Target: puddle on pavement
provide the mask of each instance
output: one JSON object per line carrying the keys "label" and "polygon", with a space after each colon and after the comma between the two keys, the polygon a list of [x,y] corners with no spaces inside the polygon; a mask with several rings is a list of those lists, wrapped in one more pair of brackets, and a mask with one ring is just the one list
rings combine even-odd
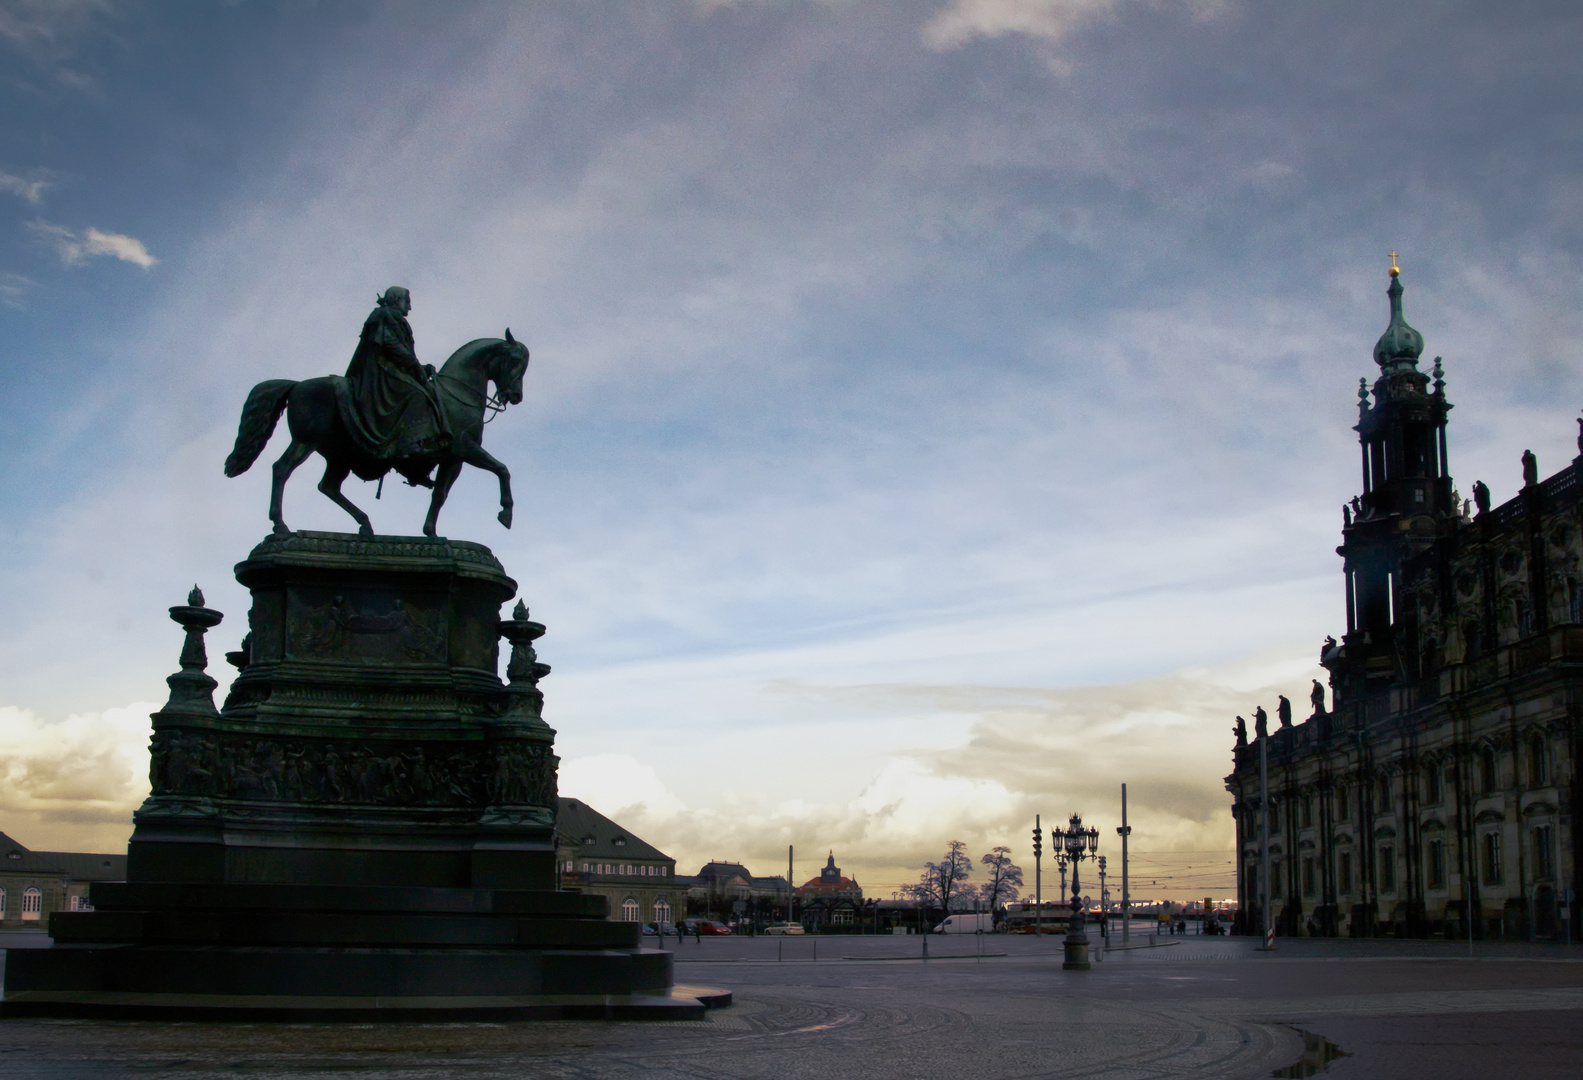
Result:
{"label": "puddle on pavement", "polygon": [[1326,1071],[1328,1064],[1349,1055],[1336,1045],[1317,1035],[1301,1029],[1294,1029],[1303,1039],[1304,1049],[1300,1058],[1292,1065],[1274,1070],[1271,1075],[1278,1080],[1286,1078],[1303,1078],[1316,1076]]}

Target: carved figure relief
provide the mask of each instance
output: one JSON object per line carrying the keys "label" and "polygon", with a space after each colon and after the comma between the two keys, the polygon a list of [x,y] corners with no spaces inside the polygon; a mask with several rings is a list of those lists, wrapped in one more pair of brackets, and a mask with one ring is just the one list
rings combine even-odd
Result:
{"label": "carved figure relief", "polygon": [[153,794],[247,800],[394,806],[481,806],[491,804],[554,806],[557,759],[546,742],[520,741],[463,747],[410,745],[379,746],[349,741],[268,739],[250,735],[172,728],[155,732],[152,744],[150,777]]}
{"label": "carved figure relief", "polygon": [[399,658],[421,662],[444,662],[446,657],[446,634],[441,613],[408,607],[398,597],[387,612],[372,612],[359,609],[338,594],[333,600],[309,608],[292,620],[289,636],[293,651],[317,658]]}

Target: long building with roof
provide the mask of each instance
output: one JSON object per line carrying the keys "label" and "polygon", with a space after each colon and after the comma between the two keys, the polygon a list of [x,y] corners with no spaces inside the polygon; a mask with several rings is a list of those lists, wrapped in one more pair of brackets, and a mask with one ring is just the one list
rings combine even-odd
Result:
{"label": "long building with roof", "polygon": [[609,919],[633,922],[668,922],[683,914],[685,891],[676,878],[674,859],[576,798],[559,798],[557,814],[557,854],[561,871],[562,887],[605,896],[610,902]]}
{"label": "long building with roof", "polygon": [[89,910],[88,888],[94,881],[120,881],[126,879],[126,854],[32,851],[4,833],[0,833],[0,929],[46,929],[52,912]]}

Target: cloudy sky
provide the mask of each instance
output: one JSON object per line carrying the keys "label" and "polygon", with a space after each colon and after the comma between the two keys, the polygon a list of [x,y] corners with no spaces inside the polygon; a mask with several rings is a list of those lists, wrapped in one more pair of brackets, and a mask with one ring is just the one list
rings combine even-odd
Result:
{"label": "cloudy sky", "polygon": [[[1562,3],[1257,4],[1234,0],[698,0],[489,4],[0,0],[0,613],[0,828],[35,848],[117,848],[145,788],[147,713],[161,702],[181,637],[164,613],[196,581],[228,618],[210,637],[215,658],[241,637],[247,598],[229,570],[266,532],[268,469],[221,476],[244,394],[255,381],[341,372],[377,290],[409,285],[420,358],[437,364],[462,341],[511,329],[534,351],[523,403],[488,428],[488,445],[516,477],[516,527],[497,526],[491,477],[465,474],[440,524],[447,535],[490,543],[550,631],[540,647],[566,793],[583,797],[689,865],[718,856],[777,873],[795,843],[802,877],[828,850],[872,892],[887,895],[956,838],[977,853],[1004,842],[1026,866],[1031,819],[1081,812],[1111,835],[1128,781],[1141,876],[1193,896],[1225,888],[1230,719],[1283,692],[1304,703],[1320,638],[1342,630],[1338,508],[1356,489],[1355,392],[1386,318],[1387,253],[1401,252],[1408,316],[1449,372],[1452,472],[1509,498],[1529,447],[1547,474],[1570,460],[1583,385],[1579,341],[1583,10]],[[416,533],[426,504],[415,491],[348,484],[382,533]],[[346,529],[350,519],[316,492],[313,464],[288,489],[286,519],[297,528]]]}

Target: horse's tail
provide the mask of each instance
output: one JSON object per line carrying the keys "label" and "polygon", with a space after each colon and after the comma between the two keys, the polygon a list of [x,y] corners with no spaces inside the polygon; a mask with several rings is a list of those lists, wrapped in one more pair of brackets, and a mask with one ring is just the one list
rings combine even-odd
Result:
{"label": "horse's tail", "polygon": [[270,380],[258,384],[251,390],[243,407],[237,439],[233,450],[226,460],[224,468],[226,477],[235,477],[246,471],[254,462],[267,444],[282,412],[286,409],[291,390],[298,384],[291,380]]}

